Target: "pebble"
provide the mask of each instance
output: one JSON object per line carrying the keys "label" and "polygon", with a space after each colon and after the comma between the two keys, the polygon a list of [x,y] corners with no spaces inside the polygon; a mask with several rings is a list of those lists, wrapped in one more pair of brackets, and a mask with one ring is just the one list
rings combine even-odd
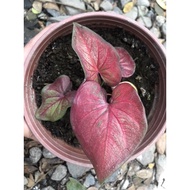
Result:
{"label": "pebble", "polygon": [[124,14],[122,15],[126,17],[127,17],[133,20],[136,20],[138,16],[138,10],[136,6],[135,6],[131,9],[132,10]]}
{"label": "pebble", "polygon": [[35,12],[36,10],[38,14],[41,13],[42,9],[42,2],[38,1],[35,0],[32,5],[32,6],[35,10]]}
{"label": "pebble", "polygon": [[136,176],[143,179],[146,179],[151,177],[153,173],[153,170],[151,169],[144,169],[140,170],[136,172]]}
{"label": "pebble", "polygon": [[136,190],[134,184],[133,184],[126,190]]}
{"label": "pebble", "polygon": [[42,152],[40,148],[38,147],[33,147],[31,148],[30,148],[29,152],[30,156],[29,157],[31,161],[33,164],[37,163],[40,159],[42,155]]}
{"label": "pebble", "polygon": [[129,184],[129,180],[127,179],[126,179],[121,187],[121,190],[123,190],[127,188]]}
{"label": "pebble", "polygon": [[128,3],[132,0],[120,0],[120,1],[122,8]]}
{"label": "pebble", "polygon": [[155,177],[155,170],[153,168],[153,171],[152,176],[144,180],[143,183],[144,185],[149,186],[153,181],[154,183]]}
{"label": "pebble", "polygon": [[59,8],[57,4],[53,3],[50,3],[48,2],[43,4],[43,8],[48,9],[52,9],[58,11],[59,11]]}
{"label": "pebble", "polygon": [[26,9],[30,9],[32,6],[32,4],[30,0],[24,0],[24,8]]}
{"label": "pebble", "polygon": [[86,187],[88,187],[94,185],[95,185],[95,179],[93,175],[92,174],[88,174],[86,177],[83,185]]}
{"label": "pebble", "polygon": [[156,143],[156,147],[159,154],[164,154],[166,149],[166,133],[164,133]]}
{"label": "pebble", "polygon": [[66,175],[67,174],[67,170],[66,166],[62,165],[58,165],[53,173],[51,177],[52,180],[59,181],[63,179]]}
{"label": "pebble", "polygon": [[64,177],[61,181],[61,185],[64,186],[68,180],[68,178]]}
{"label": "pebble", "polygon": [[[157,188],[155,184],[150,184],[148,188],[148,190],[156,190]],[[164,188],[161,188],[161,190],[164,190]]]}
{"label": "pebble", "polygon": [[123,14],[122,10],[118,7],[114,7],[113,10],[114,12],[119,14]]}
{"label": "pebble", "polygon": [[82,177],[85,173],[91,169],[92,168],[89,168],[77,165],[67,162],[66,164],[70,173],[72,177],[77,178]]}
{"label": "pebble", "polygon": [[149,0],[136,0],[136,4],[139,6],[144,6],[149,7],[150,5],[150,4]]}
{"label": "pebble", "polygon": [[40,189],[42,190],[55,190],[53,187],[49,186],[47,187]]}
{"label": "pebble", "polygon": [[72,15],[76,15],[83,12],[83,11],[80,10],[72,7],[66,6],[65,7],[66,11],[69,15],[74,16]]}
{"label": "pebble", "polygon": [[56,17],[61,16],[60,12],[56,10],[52,9],[46,9],[46,10],[52,17]]}
{"label": "pebble", "polygon": [[99,189],[95,187],[91,187],[86,190],[97,190]]}
{"label": "pebble", "polygon": [[149,149],[144,152],[144,153],[137,157],[137,159],[142,165],[147,166],[148,164],[153,162],[154,160],[154,153],[156,149],[156,147],[154,143],[150,148],[149,146]]}
{"label": "pebble", "polygon": [[152,26],[152,22],[150,18],[146,16],[142,16],[138,18],[137,21],[138,22],[148,28],[151,28]]}
{"label": "pebble", "polygon": [[47,23],[46,26],[54,22],[58,22],[66,19],[70,17],[71,16],[56,16],[58,17],[53,17],[49,18]]}
{"label": "pebble", "polygon": [[150,18],[152,22],[156,22],[155,21],[156,16],[154,10],[150,9],[152,10],[149,10],[146,16]]}
{"label": "pebble", "polygon": [[149,190],[147,186],[143,185],[141,186],[140,186],[135,190]]}
{"label": "pebble", "polygon": [[27,185],[28,184],[28,180],[24,175],[24,185]]}
{"label": "pebble", "polygon": [[155,24],[159,27],[160,27],[166,22],[166,18],[164,16],[160,15],[158,15],[157,17],[156,15],[155,22],[156,20]]}
{"label": "pebble", "polygon": [[166,49],[166,41],[165,42],[164,40],[163,45]]}
{"label": "pebble", "polygon": [[148,8],[145,6],[138,6],[138,11],[140,16],[144,16],[147,15],[148,12]]}
{"label": "pebble", "polygon": [[161,33],[159,29],[157,27],[153,27],[149,30],[156,36],[154,37],[160,38],[161,37]]}
{"label": "pebble", "polygon": [[85,3],[83,1],[79,0],[71,0],[73,1],[67,0],[60,0],[60,1],[64,6],[65,4],[65,7],[67,14],[71,15],[75,15],[86,11],[85,7]]}
{"label": "pebble", "polygon": [[113,9],[113,5],[111,4],[112,3],[107,0],[103,0],[101,4],[100,3],[100,8],[105,11],[111,11]]}
{"label": "pebble", "polygon": [[48,150],[44,147],[43,148],[43,149],[42,153],[45,158],[54,158],[57,157]]}
{"label": "pebble", "polygon": [[26,14],[26,19],[30,21],[36,20],[37,16],[37,15],[32,12],[32,9],[30,9]]}
{"label": "pebble", "polygon": [[133,183],[135,186],[136,187],[140,186],[144,180],[145,179],[135,176],[133,179]]}
{"label": "pebble", "polygon": [[166,23],[164,23],[161,28],[161,31],[163,38],[166,38]]}
{"label": "pebble", "polygon": [[157,182],[163,183],[162,182],[164,177],[163,176],[165,175],[164,170],[165,172],[166,162],[166,156],[164,154],[162,155],[159,154],[158,157],[157,156],[155,160],[156,166],[156,178]]}
{"label": "pebble", "polygon": [[140,170],[141,168],[138,162],[131,162],[129,166],[128,173],[127,172],[128,176],[133,176],[136,172]]}
{"label": "pebble", "polygon": [[156,2],[154,7],[155,9],[155,10],[158,15],[165,16],[165,12]]}

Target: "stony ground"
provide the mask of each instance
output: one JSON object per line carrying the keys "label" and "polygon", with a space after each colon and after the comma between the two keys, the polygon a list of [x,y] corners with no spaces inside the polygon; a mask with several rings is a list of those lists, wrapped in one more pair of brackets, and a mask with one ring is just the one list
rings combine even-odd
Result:
{"label": "stony ground", "polygon": [[[149,149],[137,158],[126,164],[106,183],[102,186],[98,183],[96,174],[93,168],[86,168],[69,163],[59,159],[37,142],[30,139],[24,138],[24,190],[69,190],[70,182],[82,184],[76,189],[99,190],[157,190],[155,189],[164,190],[166,185],[167,180],[165,176],[166,164],[166,131],[156,143],[152,145]],[[95,11],[105,11],[114,12],[133,19],[147,27],[159,40],[166,47],[166,0],[81,0],[40,0],[36,1],[32,0],[24,0],[24,45],[34,36],[42,30],[48,25],[54,22],[58,22],[70,16],[84,12]],[[76,182],[72,180],[76,178]]]}

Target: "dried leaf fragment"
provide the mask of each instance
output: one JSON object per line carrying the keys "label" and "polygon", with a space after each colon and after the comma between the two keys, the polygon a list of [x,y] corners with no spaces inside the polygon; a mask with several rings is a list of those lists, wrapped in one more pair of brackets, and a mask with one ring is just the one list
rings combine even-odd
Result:
{"label": "dried leaf fragment", "polygon": [[134,5],[133,2],[130,2],[126,3],[123,9],[124,14],[125,13],[130,12]]}

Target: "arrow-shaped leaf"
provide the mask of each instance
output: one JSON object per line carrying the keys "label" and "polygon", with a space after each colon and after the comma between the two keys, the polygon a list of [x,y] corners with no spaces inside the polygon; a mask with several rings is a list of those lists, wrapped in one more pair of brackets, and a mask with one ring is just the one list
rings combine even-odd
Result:
{"label": "arrow-shaped leaf", "polygon": [[77,23],[74,23],[73,29],[72,40],[72,46],[79,58],[84,71],[86,80],[90,80],[94,81],[99,82],[99,73],[102,78],[108,85],[113,86],[117,85],[121,80],[121,70],[118,63],[119,63],[119,57],[117,52],[113,46],[109,43],[107,42],[100,36],[93,31],[88,28]]}

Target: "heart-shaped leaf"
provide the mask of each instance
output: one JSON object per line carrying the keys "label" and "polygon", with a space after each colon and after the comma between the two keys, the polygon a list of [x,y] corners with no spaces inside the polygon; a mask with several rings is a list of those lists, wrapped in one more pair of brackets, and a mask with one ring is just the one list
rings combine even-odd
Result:
{"label": "heart-shaped leaf", "polygon": [[133,59],[129,53],[128,52],[128,51],[121,47],[116,47],[116,49],[119,55],[119,64],[121,69],[122,77],[129,77],[133,75],[134,74],[136,65]]}
{"label": "heart-shaped leaf", "polygon": [[77,23],[74,23],[73,29],[72,40],[72,46],[79,58],[85,74],[85,78],[87,81],[90,80],[94,81],[99,82],[99,73],[102,78],[104,82],[111,86],[114,86],[118,84],[121,80],[121,70],[118,63],[119,63],[119,58],[117,52],[113,46],[109,43],[107,42],[100,36],[93,31],[88,28]]}
{"label": "heart-shaped leaf", "polygon": [[99,182],[102,182],[123,164],[131,155],[142,140],[147,130],[147,121],[144,107],[135,88],[129,83],[125,82],[121,83],[113,89],[112,96],[108,104],[107,97],[104,90],[97,82],[91,81],[87,81],[81,85],[76,94],[71,109],[71,123],[74,131],[84,151],[92,163],[96,171]]}
{"label": "heart-shaped leaf", "polygon": [[42,102],[41,106],[37,110],[35,115],[37,119],[47,121],[56,121],[63,117],[67,110],[71,105],[73,101],[76,91],[71,91],[72,85],[72,84],[68,76],[64,75],[61,75],[51,84],[46,85],[42,90]]}

